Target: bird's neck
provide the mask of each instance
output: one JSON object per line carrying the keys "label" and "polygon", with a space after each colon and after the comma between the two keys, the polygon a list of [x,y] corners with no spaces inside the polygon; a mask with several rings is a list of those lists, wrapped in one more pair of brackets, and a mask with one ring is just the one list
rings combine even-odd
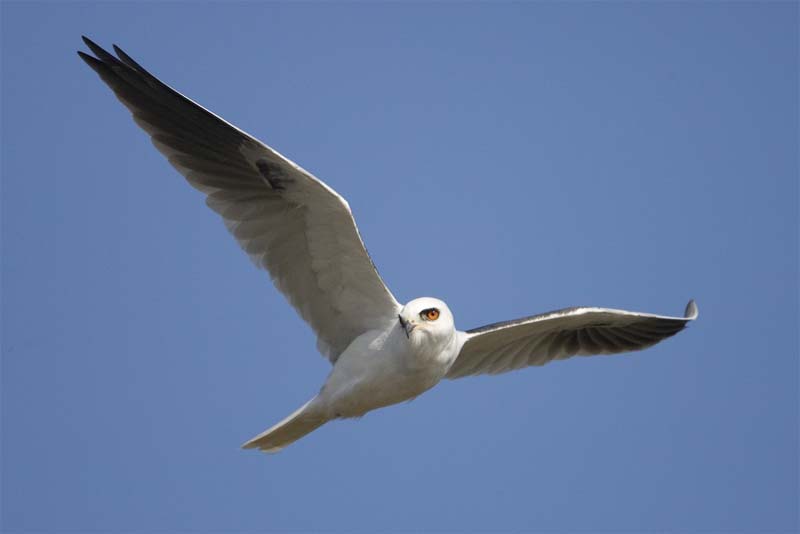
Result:
{"label": "bird's neck", "polygon": [[456,330],[450,335],[437,338],[422,339],[415,343],[410,343],[412,359],[416,365],[428,367],[434,366],[438,367],[440,366],[447,370],[454,360],[458,352],[459,348],[458,336]]}

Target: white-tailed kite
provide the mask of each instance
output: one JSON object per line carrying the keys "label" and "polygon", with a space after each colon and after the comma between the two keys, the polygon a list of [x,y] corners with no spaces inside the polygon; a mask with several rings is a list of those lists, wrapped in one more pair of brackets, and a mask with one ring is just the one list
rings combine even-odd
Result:
{"label": "white-tailed kite", "polygon": [[445,378],[504,372],[576,356],[619,353],[646,348],[682,330],[699,312],[691,300],[682,318],[591,307],[570,308],[464,331],[456,330],[453,315],[444,301],[426,297],[400,305],[381,279],[364,246],[347,202],[330,187],[273,149],[168,87],[115,46],[116,58],[85,37],[85,43],[96,57],[78,51],[79,56],[94,70],[132,114],[135,122],[150,135],[153,144],[192,185],[205,194],[208,206],[222,216],[226,226],[255,263],[268,271],[274,284],[317,335],[319,349],[334,366],[318,394],[286,419],[242,445],[274,453],[332,419],[358,417],[372,410],[415,398]]}

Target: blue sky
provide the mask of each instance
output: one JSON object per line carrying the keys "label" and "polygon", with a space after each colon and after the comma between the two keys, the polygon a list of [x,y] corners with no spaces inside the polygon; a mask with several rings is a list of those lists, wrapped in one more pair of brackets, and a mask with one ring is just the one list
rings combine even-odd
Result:
{"label": "blue sky", "polygon": [[[545,3],[539,4],[5,3],[2,13],[2,531],[27,531],[539,531],[792,531],[798,528],[798,10],[797,3]],[[83,33],[105,46],[116,43],[163,80],[300,163],[348,198],[374,261],[400,301],[428,294],[447,300],[461,329],[572,305],[596,305],[667,314],[680,314],[688,298],[697,298],[702,315],[687,331],[645,352],[613,357],[580,358],[504,375],[448,381],[414,401],[324,427],[274,457],[238,449],[240,444],[287,414],[314,394],[329,370],[310,331],[236,245],[214,213],[152,147],[108,89],[75,55]]]}

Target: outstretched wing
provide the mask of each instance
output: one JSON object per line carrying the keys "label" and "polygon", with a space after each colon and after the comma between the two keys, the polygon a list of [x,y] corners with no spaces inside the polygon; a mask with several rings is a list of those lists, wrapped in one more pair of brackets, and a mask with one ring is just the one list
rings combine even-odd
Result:
{"label": "outstretched wing", "polygon": [[446,376],[451,379],[480,374],[497,374],[535,365],[543,365],[555,359],[564,359],[576,356],[619,353],[643,349],[677,333],[698,316],[698,309],[693,300],[687,304],[684,317],[669,317],[612,309],[581,307],[565,309],[511,321],[492,324],[465,332],[466,339],[455,361]]}
{"label": "outstretched wing", "polygon": [[115,45],[116,58],[85,37],[84,41],[96,57],[80,52],[80,56],[100,77],[131,112],[136,123],[149,134],[154,145],[193,186],[206,194],[208,206],[222,216],[227,227],[255,263],[269,272],[275,285],[317,334],[319,348],[333,363],[353,339],[365,331],[395,319],[400,306],[378,274],[364,246],[347,202],[327,185],[271,148],[175,91],[150,74]]}

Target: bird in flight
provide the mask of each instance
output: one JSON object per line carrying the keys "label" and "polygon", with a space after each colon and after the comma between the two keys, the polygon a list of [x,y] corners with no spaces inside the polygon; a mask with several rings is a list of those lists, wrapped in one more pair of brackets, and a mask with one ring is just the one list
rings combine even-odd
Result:
{"label": "bird in flight", "polygon": [[78,51],[79,56],[94,70],[132,114],[135,122],[150,136],[154,145],[191,185],[206,195],[206,204],[221,216],[226,226],[254,262],[269,273],[274,284],[317,335],[317,347],[334,366],[317,395],[285,419],[242,445],[274,453],[333,419],[359,417],[372,410],[413,399],[442,380],[482,374],[496,374],[577,356],[611,354],[643,349],[677,333],[699,315],[694,301],[689,302],[682,318],[595,307],[574,307],[489,325],[466,331],[456,330],[453,313],[443,301],[425,296],[400,305],[381,279],[364,246],[348,203],[332,188],[284,156],[161,82],[115,45],[116,57],[87,38],[82,38],[94,56]]}

